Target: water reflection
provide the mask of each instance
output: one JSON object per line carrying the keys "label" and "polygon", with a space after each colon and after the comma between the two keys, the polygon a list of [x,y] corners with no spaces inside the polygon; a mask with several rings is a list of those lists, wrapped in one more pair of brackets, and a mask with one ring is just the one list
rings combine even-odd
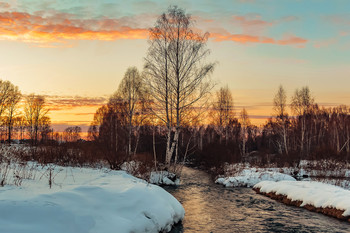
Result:
{"label": "water reflection", "polygon": [[176,188],[170,187],[165,188],[176,197],[181,202],[185,209],[186,213],[184,221],[175,227],[171,232],[241,232],[350,232],[350,224],[316,213],[310,212],[301,208],[284,205],[268,198],[257,194],[249,188],[225,188],[212,182],[209,175],[204,172],[190,168],[184,167],[180,186]]}

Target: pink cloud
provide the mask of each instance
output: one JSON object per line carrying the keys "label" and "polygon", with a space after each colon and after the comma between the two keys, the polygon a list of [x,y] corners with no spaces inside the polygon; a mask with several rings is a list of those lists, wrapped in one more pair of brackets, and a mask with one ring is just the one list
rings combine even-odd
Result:
{"label": "pink cloud", "polygon": [[148,29],[125,26],[125,23],[119,19],[79,20],[72,18],[70,20],[71,15],[63,14],[55,14],[45,17],[43,12],[37,12],[37,14],[31,14],[23,12],[0,12],[0,39],[25,41],[26,42],[44,43],[63,42],[66,40],[107,40],[130,39],[146,39],[148,36]]}
{"label": "pink cloud", "polygon": [[291,36],[287,36],[287,37],[281,40],[279,40],[278,39],[277,44],[284,45],[292,45],[299,44],[299,45],[307,43],[308,40],[303,38],[292,35]]}
{"label": "pink cloud", "polygon": [[313,46],[316,48],[321,48],[328,47],[330,45],[337,43],[337,39],[333,38],[330,38],[332,39],[322,40],[315,42]]}
{"label": "pink cloud", "polygon": [[249,14],[244,16],[240,15],[236,15],[232,16],[232,20],[231,23],[242,31],[242,34],[257,35],[263,35],[266,30],[274,24],[273,22],[268,22],[270,21],[263,20],[259,14]]}
{"label": "pink cloud", "polygon": [[8,3],[4,2],[0,2],[0,8],[6,9],[11,7],[10,6]]}
{"label": "pink cloud", "polygon": [[288,45],[298,45],[299,47],[305,45],[308,41],[309,40],[303,38],[292,35],[286,36],[284,39],[278,40],[273,39],[273,38],[261,36],[255,36],[244,34],[231,34],[227,32],[223,33],[214,33],[209,36],[215,41],[232,41],[245,44],[246,43],[256,43],[267,44]]}
{"label": "pink cloud", "polygon": [[348,36],[350,33],[349,31],[340,31],[339,34],[341,36]]}
{"label": "pink cloud", "polygon": [[[57,12],[53,10],[48,11],[38,11],[32,14],[24,12],[0,12],[0,40],[13,40],[34,43],[41,47],[69,47],[71,43],[67,42],[74,40],[94,40],[111,41],[121,39],[148,39],[148,27],[145,22],[157,17],[152,14],[143,14],[130,17],[91,19],[78,19],[75,15]],[[217,26],[210,31],[215,31],[211,35],[214,41],[232,41],[240,43],[257,43],[287,45],[294,45],[303,46],[307,41],[306,39],[294,36],[289,36],[280,40],[275,39],[264,35],[264,31],[275,24],[277,22],[270,22],[262,19],[260,15],[256,14],[243,15],[245,16],[235,15],[230,18],[231,22],[241,29],[242,33],[229,33],[224,29]],[[215,22],[211,19],[197,17],[200,21],[214,26]],[[136,22],[141,22],[139,26]],[[295,18],[285,19],[292,20]]]}
{"label": "pink cloud", "polygon": [[73,96],[64,96],[50,95],[46,95],[44,96],[51,111],[58,111],[70,109],[78,107],[91,107],[102,106],[102,105],[107,103],[108,99],[105,97],[93,97]]}
{"label": "pink cloud", "polygon": [[350,24],[350,17],[347,15],[333,15],[325,17],[325,20],[334,24],[342,25],[347,26],[349,26]]}

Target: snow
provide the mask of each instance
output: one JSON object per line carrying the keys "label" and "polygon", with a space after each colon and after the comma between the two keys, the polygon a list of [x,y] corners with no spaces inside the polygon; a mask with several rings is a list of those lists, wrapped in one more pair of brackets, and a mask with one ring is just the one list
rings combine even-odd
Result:
{"label": "snow", "polygon": [[285,180],[296,181],[294,180],[296,179],[289,175],[280,173],[279,172],[263,171],[257,171],[257,170],[253,168],[251,169],[245,169],[243,170],[235,176],[231,177],[222,178],[218,178],[215,182],[219,184],[222,184],[227,187],[251,187],[260,182],[261,181],[267,180],[276,181]]}
{"label": "snow", "polygon": [[159,171],[155,172],[151,172],[150,177],[150,183],[160,185],[179,185],[180,181],[174,173],[172,173],[165,171]]}
{"label": "snow", "polygon": [[[350,178],[350,164],[344,162],[340,162],[332,160],[318,160],[320,161],[312,160],[300,160],[300,167],[291,167],[293,166],[278,167],[277,164],[271,164],[267,167],[259,167],[255,169],[258,171],[275,171],[287,174],[294,175],[298,177],[308,176],[309,177],[322,177],[345,178]],[[227,176],[234,174],[244,169],[249,169],[253,168],[253,165],[246,163],[236,163],[234,164],[226,164],[224,168],[224,175]]]}
{"label": "snow", "polygon": [[[184,210],[181,204],[171,195],[160,187],[153,185],[129,175],[125,171],[98,170],[86,168],[65,168],[53,165],[47,167],[37,168],[36,174],[32,176],[37,178],[23,180],[21,186],[8,185],[0,188],[0,232],[14,233],[18,232],[39,233],[70,233],[101,232],[106,233],[113,232],[153,232],[170,231],[173,224],[184,218]],[[53,185],[51,190],[48,185],[48,171],[53,173]]]}
{"label": "snow", "polygon": [[247,169],[252,170],[258,172],[277,172],[297,177],[298,180],[309,180],[321,182],[339,186],[346,189],[350,189],[350,164],[333,160],[300,160],[300,167],[294,167],[288,166],[282,167],[278,167],[277,164],[271,164],[267,167],[255,167],[248,163],[243,163],[225,164],[223,176],[226,177],[232,177],[239,176],[243,169]]}
{"label": "snow", "polygon": [[332,207],[340,210],[344,210],[343,217],[350,216],[350,191],[336,186],[331,185],[318,182],[310,181],[299,181],[295,182],[291,181],[282,181],[278,182],[270,181],[262,181],[254,186],[254,188],[260,188],[260,192],[268,193],[270,192],[274,192],[278,195],[285,195],[293,201],[302,201],[301,206],[309,205],[313,205],[317,208],[321,207],[324,208],[328,207],[332,208]]}

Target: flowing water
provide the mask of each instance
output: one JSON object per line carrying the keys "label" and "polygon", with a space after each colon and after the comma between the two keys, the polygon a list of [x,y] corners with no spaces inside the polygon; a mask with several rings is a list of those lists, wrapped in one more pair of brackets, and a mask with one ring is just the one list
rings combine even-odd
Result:
{"label": "flowing water", "polygon": [[251,188],[226,188],[220,185],[214,183],[209,175],[202,171],[186,167],[184,167],[181,178],[181,184],[177,187],[166,187],[166,190],[176,197],[184,207],[186,212],[183,222],[173,228],[172,233],[181,232],[216,232],[220,233],[233,232],[350,232],[350,223],[341,221],[318,213],[311,212],[302,208],[285,205],[261,195],[256,194]]}

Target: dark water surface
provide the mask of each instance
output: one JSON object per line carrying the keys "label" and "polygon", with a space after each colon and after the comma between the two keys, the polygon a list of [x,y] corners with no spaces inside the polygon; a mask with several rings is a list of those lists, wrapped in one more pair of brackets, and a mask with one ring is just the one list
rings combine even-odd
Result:
{"label": "dark water surface", "polygon": [[182,180],[180,186],[176,187],[166,187],[165,189],[177,198],[185,208],[186,213],[183,222],[174,228],[171,232],[213,232],[217,233],[238,232],[350,232],[350,224],[318,213],[311,212],[302,208],[285,205],[261,195],[256,194],[251,188],[226,188],[213,182],[208,174],[202,171],[186,167],[184,167],[181,178]]}

